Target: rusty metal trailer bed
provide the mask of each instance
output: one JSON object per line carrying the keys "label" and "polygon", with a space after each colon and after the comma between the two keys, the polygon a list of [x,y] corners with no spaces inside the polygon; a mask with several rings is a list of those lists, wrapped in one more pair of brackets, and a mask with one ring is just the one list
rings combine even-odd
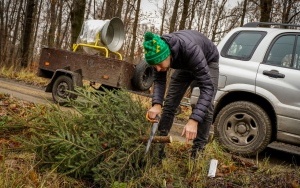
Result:
{"label": "rusty metal trailer bed", "polygon": [[46,92],[52,92],[52,96],[55,102],[60,104],[64,104],[67,98],[75,98],[74,94],[67,91],[73,91],[76,86],[83,86],[83,80],[87,80],[93,83],[101,83],[101,86],[108,88],[120,89],[121,88],[143,95],[149,96],[149,89],[153,82],[153,69],[144,62],[142,61],[137,65],[135,65],[126,61],[108,57],[109,58],[98,55],[89,55],[89,54],[53,48],[42,48],[39,64],[38,76],[48,78],[52,78],[46,88]]}

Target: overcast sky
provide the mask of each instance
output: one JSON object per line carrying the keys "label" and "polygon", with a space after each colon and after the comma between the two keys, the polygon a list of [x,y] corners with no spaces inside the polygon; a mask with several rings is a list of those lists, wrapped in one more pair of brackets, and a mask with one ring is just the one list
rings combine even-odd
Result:
{"label": "overcast sky", "polygon": [[161,4],[162,4],[162,0],[142,0],[141,3],[141,7],[143,11],[153,11],[157,8],[156,7],[157,2]]}
{"label": "overcast sky", "polygon": [[[161,4],[162,6],[163,1],[161,0],[142,0],[141,3],[141,7],[143,11],[154,11],[156,9],[156,5],[159,4]],[[228,7],[230,4],[230,6],[234,6],[236,3],[242,1],[240,0],[228,0],[227,3]]]}
{"label": "overcast sky", "polygon": [[[157,9],[157,5],[158,5],[162,8],[163,0],[141,0],[141,8],[144,13],[152,13]],[[159,28],[161,23],[161,21],[158,17],[157,19],[157,15],[151,14],[153,16],[148,17],[144,20],[142,20],[140,21],[144,24],[150,23],[148,24],[153,25],[157,28]],[[243,0],[228,0],[227,2],[227,6],[231,7],[235,5],[238,1],[239,2]]]}

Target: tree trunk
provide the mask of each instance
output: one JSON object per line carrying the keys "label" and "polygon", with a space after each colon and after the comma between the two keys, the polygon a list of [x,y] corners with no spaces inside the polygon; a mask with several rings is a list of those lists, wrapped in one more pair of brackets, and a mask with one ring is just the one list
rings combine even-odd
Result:
{"label": "tree trunk", "polygon": [[72,49],[72,45],[75,43],[76,43],[78,35],[80,34],[81,28],[83,24],[84,20],[85,8],[86,0],[74,0],[71,12],[71,44],[70,48]]}
{"label": "tree trunk", "polygon": [[135,48],[137,31],[139,16],[140,8],[141,0],[137,0],[137,5],[135,15],[133,26],[132,39],[130,54],[130,62],[133,62],[134,58],[134,54]]}
{"label": "tree trunk", "polygon": [[[199,9],[197,12],[198,12],[198,21],[197,26],[198,24],[197,30],[201,32],[202,28],[203,20],[203,16],[205,12],[205,8],[204,3],[202,2],[200,2]],[[200,5],[202,5],[203,3],[203,6]]]}
{"label": "tree trunk", "polygon": [[103,19],[104,16],[105,6],[107,0],[103,0],[102,4],[101,5],[98,9],[97,19]]}
{"label": "tree trunk", "polygon": [[241,18],[241,22],[240,26],[243,26],[244,25],[244,21],[247,9],[247,0],[244,0],[242,14]]}
{"label": "tree trunk", "polygon": [[[3,54],[2,57],[6,63],[7,64],[11,64],[14,62],[11,62],[11,57],[8,56],[8,53],[11,48],[14,48],[14,46],[12,46],[10,42],[11,40],[10,34],[12,30],[12,29],[16,6],[14,5],[13,4],[11,0],[8,0],[5,6],[5,10],[3,13],[6,18],[3,26],[3,30],[2,30],[1,34],[3,38],[3,43],[2,50]],[[9,9],[11,8],[12,10]]]}
{"label": "tree trunk", "polygon": [[193,0],[192,6],[190,19],[188,27],[188,29],[192,29],[193,20],[195,16],[195,11],[198,4],[198,0]]}
{"label": "tree trunk", "polygon": [[183,9],[180,23],[179,28],[179,30],[184,30],[185,28],[185,24],[188,16],[189,6],[190,0],[184,0]]}
{"label": "tree trunk", "polygon": [[[64,29],[60,43],[60,47],[63,43],[63,41],[65,41],[69,38],[69,31],[70,17],[71,17],[70,14],[69,14],[66,20],[66,25]],[[65,44],[64,45],[66,46],[67,45],[66,41]],[[65,48],[67,47],[63,47]]]}
{"label": "tree trunk", "polygon": [[[37,6],[39,2],[39,6],[37,7],[37,11],[36,11],[37,13],[35,17],[36,17],[36,23],[34,33],[33,39],[32,42],[33,40],[33,45],[37,44],[36,43],[37,38],[38,34],[40,19],[41,15],[41,11],[43,3],[42,1],[36,0]],[[36,52],[39,50],[34,51]],[[34,49],[36,49],[35,47]]]}
{"label": "tree trunk", "polygon": [[171,18],[169,31],[170,33],[174,31],[175,29],[175,25],[177,20],[177,16],[178,8],[180,0],[176,0],[175,3],[173,10],[172,16]]}
{"label": "tree trunk", "polygon": [[48,34],[48,46],[50,47],[54,47],[55,35],[56,25],[57,13],[56,9],[57,10],[56,6],[57,4],[57,0],[51,0],[50,3],[50,26]]}
{"label": "tree trunk", "polygon": [[[11,28],[13,26],[13,22],[12,17],[13,19],[14,15],[11,15],[10,8],[11,8],[11,2],[10,0],[5,2],[3,1],[1,1],[0,6],[0,47],[0,65],[3,64],[7,64],[10,60],[11,56],[8,56],[7,52],[9,48],[10,50],[15,48],[11,45],[9,41],[11,40],[9,32],[10,33],[12,32],[12,28],[8,31],[8,22],[11,26]],[[16,5],[12,5],[14,8],[15,10]]]}
{"label": "tree trunk", "polygon": [[[152,142],[150,143],[172,143],[173,140],[171,136],[154,136]],[[149,136],[141,136],[139,139],[139,141],[143,143],[147,143],[149,138]]]}
{"label": "tree trunk", "polygon": [[21,67],[25,67],[25,69],[28,65],[29,55],[30,48],[29,50],[32,34],[32,26],[33,22],[34,8],[35,4],[34,0],[28,0],[26,5],[25,18],[25,23],[23,29],[22,39],[21,56],[22,57],[21,62]]}
{"label": "tree trunk", "polygon": [[206,20],[204,30],[204,35],[208,35],[209,25],[210,21],[210,17],[212,6],[212,2],[214,1],[210,0],[207,0],[207,9],[206,18],[205,18]]}
{"label": "tree trunk", "polygon": [[4,43],[4,39],[3,35],[4,31],[4,13],[3,15],[4,9],[4,1],[1,1],[0,4],[0,12],[3,14],[0,14],[0,34],[1,32],[0,39],[0,65],[4,63],[3,55],[4,53],[3,54],[3,49],[2,47]]}
{"label": "tree trunk", "polygon": [[167,9],[167,6],[168,0],[165,0],[164,3],[162,13],[162,18],[160,30],[160,35],[162,35],[163,34],[164,24],[165,17]]}
{"label": "tree trunk", "polygon": [[[19,29],[20,23],[19,25],[21,18],[21,13],[23,5],[23,1],[19,1],[20,3],[18,9],[16,21],[14,30],[13,35],[12,42],[12,46],[16,46],[16,42],[19,35]],[[10,51],[9,55],[11,58],[13,63],[17,58],[17,53],[16,53],[18,49],[19,48],[11,48]]]}
{"label": "tree trunk", "polygon": [[219,11],[218,12],[213,25],[213,28],[211,40],[214,42],[215,40],[216,35],[218,27],[218,26],[220,19],[221,16],[223,12],[225,5],[227,2],[227,0],[222,0],[222,2],[220,6],[220,8],[219,6],[217,10]]}
{"label": "tree trunk", "polygon": [[284,0],[283,5],[282,21],[282,23],[289,23],[289,18],[292,5],[292,0]]}
{"label": "tree trunk", "polygon": [[204,33],[203,30],[203,26],[205,18],[204,18],[208,11],[208,7],[207,9],[209,1],[207,0],[205,1],[205,5],[204,8],[205,6],[202,16],[201,24],[199,24],[200,26],[199,32],[200,31]]}
{"label": "tree trunk", "polygon": [[58,9],[57,24],[57,31],[55,43],[55,47],[60,47],[60,42],[62,35],[61,37],[62,33],[62,21],[63,17],[62,19],[63,5],[63,1],[61,0],[59,0],[58,6],[57,6],[59,10]]}
{"label": "tree trunk", "polygon": [[115,7],[117,3],[117,0],[107,0],[106,2],[104,19],[109,19],[109,20],[113,18],[115,14],[115,9],[116,11]]}
{"label": "tree trunk", "polygon": [[130,21],[130,16],[131,16],[134,9],[134,6],[128,2],[125,10],[124,19],[124,23],[125,27],[129,25]]}
{"label": "tree trunk", "polygon": [[85,19],[88,20],[90,16],[90,11],[91,13],[90,9],[91,11],[91,4],[93,0],[89,0],[88,2],[88,6],[86,14]]}
{"label": "tree trunk", "polygon": [[271,22],[270,17],[271,10],[272,8],[273,0],[260,0],[260,7],[261,15],[260,22]]}
{"label": "tree trunk", "polygon": [[[131,15],[133,14],[134,6],[131,4],[129,3],[132,1],[127,1],[126,8],[125,6],[124,23],[125,31],[127,31],[131,29],[129,28],[131,23]],[[124,42],[122,50],[124,54],[124,56],[128,56],[130,59],[130,45],[132,37],[132,35],[128,35],[128,36]]]}
{"label": "tree trunk", "polygon": [[120,18],[121,19],[122,12],[124,1],[123,0],[119,0],[118,2],[117,11],[115,16]]}

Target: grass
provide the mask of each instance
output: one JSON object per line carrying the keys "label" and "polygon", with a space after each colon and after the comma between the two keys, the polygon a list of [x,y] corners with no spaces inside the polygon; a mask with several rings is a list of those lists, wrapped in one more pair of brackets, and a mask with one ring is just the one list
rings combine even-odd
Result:
{"label": "grass", "polygon": [[[37,162],[33,153],[13,152],[9,152],[2,155],[2,160],[0,160],[0,182],[1,188],[17,187],[47,187],[51,188],[66,187],[74,188],[85,187],[85,183],[69,177],[56,173],[52,171],[43,172],[39,172],[36,166],[38,162]],[[0,152],[3,154],[3,151]]]}
{"label": "grass", "polygon": [[7,67],[3,66],[0,70],[0,77],[11,79],[24,82],[28,84],[40,86],[46,86],[47,82],[48,84],[49,79],[44,78],[40,77],[37,76],[37,72],[36,70],[26,69],[16,69],[15,67],[11,66],[12,67]]}
{"label": "grass", "polygon": [[[180,142],[174,142],[166,146],[167,158],[158,164],[154,164],[148,168],[142,176],[129,182],[121,182],[115,181],[112,187],[134,187],[139,182],[146,182],[147,187],[210,187],[300,187],[300,170],[298,166],[278,165],[270,165],[268,157],[261,161],[255,160],[248,160],[226,153],[218,143],[212,140],[207,146],[205,151],[194,160],[189,157],[189,152],[191,145]],[[25,134],[18,126],[25,126],[28,118],[28,110],[36,108],[34,104],[13,98],[6,94],[0,94],[0,187],[26,187],[51,188],[58,187],[69,188],[97,187],[93,182],[74,178],[60,173],[53,169],[42,170],[39,166],[40,161],[37,158],[35,153],[21,150],[22,144],[14,141],[13,136],[19,134]],[[27,70],[23,70],[16,72],[12,68],[1,68],[0,77],[19,80],[36,85],[45,85],[47,81],[36,76],[34,72]],[[209,165],[211,159],[218,159],[218,167],[215,179],[207,177]],[[15,132],[5,128],[8,124],[7,123],[12,121],[17,116],[25,119],[17,124],[9,124],[10,126],[14,127]],[[189,108],[184,108],[183,113],[176,117],[184,120],[189,114]],[[142,100],[145,107],[149,107],[150,102],[148,98],[140,98],[133,96],[135,100]],[[44,114],[46,118],[52,114]]]}

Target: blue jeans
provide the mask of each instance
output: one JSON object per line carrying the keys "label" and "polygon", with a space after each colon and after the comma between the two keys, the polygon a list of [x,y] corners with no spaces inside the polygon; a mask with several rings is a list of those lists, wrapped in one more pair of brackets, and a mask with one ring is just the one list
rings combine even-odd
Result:
{"label": "blue jeans", "polygon": [[[176,110],[180,103],[186,91],[191,84],[194,80],[192,73],[184,70],[176,70],[171,77],[171,79],[168,91],[166,98],[164,102],[162,115],[159,124],[158,131],[161,136],[167,136],[172,126]],[[196,138],[193,141],[193,150],[203,150],[208,141],[210,127],[213,120],[213,115],[214,107],[213,103],[217,89],[218,85],[219,70],[219,66],[218,62],[212,62],[209,64],[210,74],[214,88],[214,93],[211,105],[210,105],[203,121],[200,126],[198,125]]]}

